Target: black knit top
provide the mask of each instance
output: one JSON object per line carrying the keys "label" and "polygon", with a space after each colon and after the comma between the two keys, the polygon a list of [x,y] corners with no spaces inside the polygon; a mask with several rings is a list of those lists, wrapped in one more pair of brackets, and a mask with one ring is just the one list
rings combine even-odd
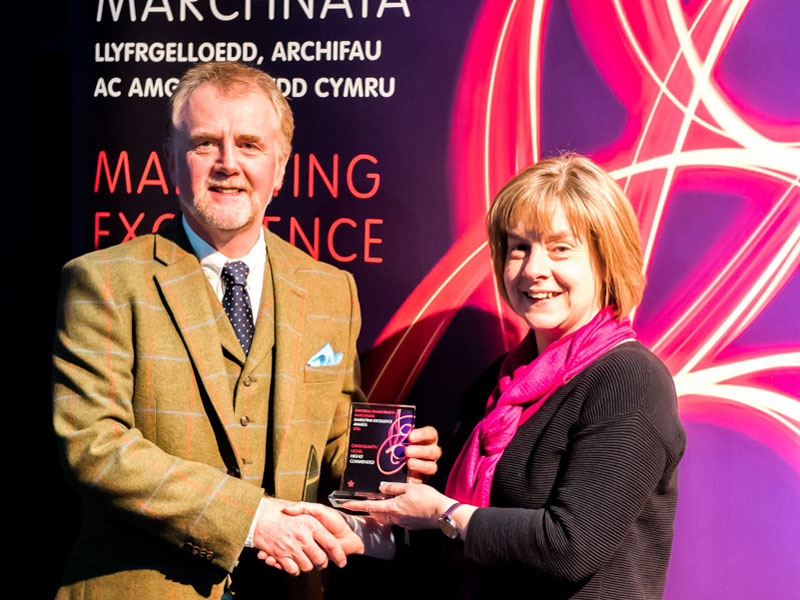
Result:
{"label": "black knit top", "polygon": [[[490,507],[476,510],[469,524],[459,577],[472,598],[612,599],[661,598],[672,541],[677,491],[676,467],[685,450],[685,432],[678,417],[675,390],[670,374],[660,360],[637,341],[616,346],[557,390],[533,417],[521,426],[502,456],[493,479]],[[457,438],[465,440],[485,406],[487,394],[475,397]]]}

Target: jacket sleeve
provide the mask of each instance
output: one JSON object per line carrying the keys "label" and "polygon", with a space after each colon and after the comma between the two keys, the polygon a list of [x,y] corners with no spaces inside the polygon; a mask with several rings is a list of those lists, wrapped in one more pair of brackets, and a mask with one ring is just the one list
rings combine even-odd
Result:
{"label": "jacket sleeve", "polygon": [[[143,273],[124,270],[134,261],[103,258],[99,252],[69,262],[64,268],[54,349],[54,425],[68,478],[85,498],[109,514],[143,532],[229,571],[235,566],[263,491],[210,465],[172,456],[144,437],[136,425],[134,399],[135,387],[144,383],[133,379],[138,349],[134,346],[135,304],[141,302],[158,303],[153,293],[137,300],[131,292],[133,285],[124,282],[144,277]],[[175,381],[171,389],[176,394],[189,394]]]}

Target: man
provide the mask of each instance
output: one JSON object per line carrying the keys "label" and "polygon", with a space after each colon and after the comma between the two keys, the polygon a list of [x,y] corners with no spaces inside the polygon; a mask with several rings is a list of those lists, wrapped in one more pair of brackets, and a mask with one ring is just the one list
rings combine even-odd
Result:
{"label": "man", "polygon": [[[54,355],[54,422],[69,477],[84,496],[81,533],[67,566],[59,598],[219,598],[231,590],[239,597],[308,597],[321,590],[315,571],[331,562],[343,566],[346,554],[363,551],[363,544],[336,510],[323,509],[319,521],[309,515],[289,516],[281,511],[288,501],[314,501],[334,486],[344,464],[349,403],[361,399],[356,341],[361,321],[354,283],[350,274],[317,262],[263,229],[263,216],[274,191],[280,187],[291,148],[293,121],[290,109],[269,75],[234,62],[197,65],[183,77],[173,96],[169,150],[170,170],[178,185],[182,215],[157,233],[81,257],[65,265]],[[434,472],[438,449],[430,429],[415,433],[417,446],[409,447],[409,456],[430,460],[410,461],[409,468],[424,473]],[[258,550],[284,573],[255,559]],[[285,575],[313,571],[294,580]]]}

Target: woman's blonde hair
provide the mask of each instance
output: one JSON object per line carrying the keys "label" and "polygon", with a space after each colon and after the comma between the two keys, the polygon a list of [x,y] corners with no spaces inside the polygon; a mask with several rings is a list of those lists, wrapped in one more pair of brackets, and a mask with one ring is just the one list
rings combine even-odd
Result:
{"label": "woman's blonde hair", "polygon": [[628,315],[641,300],[645,283],[638,224],[630,203],[622,190],[608,174],[586,157],[570,153],[540,161],[521,172],[509,181],[495,197],[487,217],[487,226],[494,273],[503,298],[508,302],[503,277],[508,248],[507,241],[508,232],[521,224],[528,230],[550,233],[554,216],[561,211],[575,234],[588,244],[600,282],[600,292],[603,306],[615,305],[615,316],[619,319]]}

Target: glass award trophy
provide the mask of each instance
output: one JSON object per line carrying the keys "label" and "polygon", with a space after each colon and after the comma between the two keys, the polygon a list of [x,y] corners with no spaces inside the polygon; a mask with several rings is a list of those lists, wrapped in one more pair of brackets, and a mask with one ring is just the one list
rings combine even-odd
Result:
{"label": "glass award trophy", "polygon": [[414,427],[415,419],[415,407],[408,405],[353,403],[351,407],[346,465],[341,482],[340,489],[331,493],[329,499],[332,505],[338,507],[344,502],[350,500],[382,499],[390,496],[379,492],[380,482],[405,482],[407,474],[407,460],[405,454],[405,448],[408,443],[408,436]]}

